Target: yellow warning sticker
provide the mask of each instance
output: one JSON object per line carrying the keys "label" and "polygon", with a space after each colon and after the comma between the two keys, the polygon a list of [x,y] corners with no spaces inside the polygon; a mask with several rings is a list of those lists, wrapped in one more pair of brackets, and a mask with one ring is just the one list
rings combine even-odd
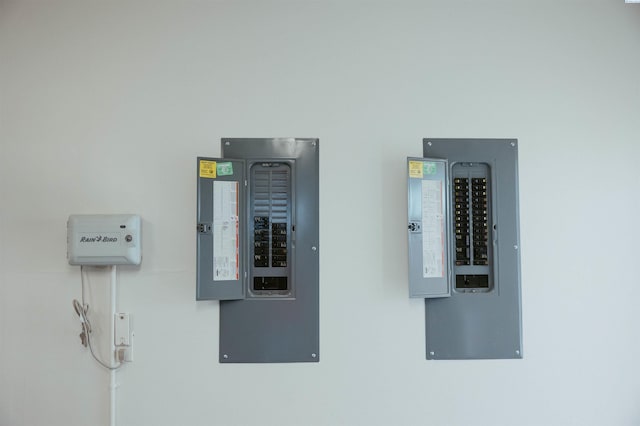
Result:
{"label": "yellow warning sticker", "polygon": [[409,161],[409,177],[412,178],[418,178],[422,179],[423,177],[423,162],[421,161]]}
{"label": "yellow warning sticker", "polygon": [[203,178],[209,178],[214,179],[217,177],[216,170],[216,161],[200,160],[199,167],[199,176]]}

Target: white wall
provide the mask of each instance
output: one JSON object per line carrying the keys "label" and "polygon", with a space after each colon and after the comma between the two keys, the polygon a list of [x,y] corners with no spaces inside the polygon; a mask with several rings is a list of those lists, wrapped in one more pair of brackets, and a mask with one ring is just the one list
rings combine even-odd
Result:
{"label": "white wall", "polygon": [[[637,274],[640,232],[637,226],[640,143],[640,5],[625,5],[622,0],[580,1],[224,1],[0,1],[0,425],[104,425],[108,423],[108,374],[94,363],[77,338],[80,328],[70,301],[80,295],[80,271],[65,260],[66,218],[71,213],[137,212],[144,218],[144,256],[141,268],[119,271],[119,307],[132,314],[136,333],[134,362],[118,372],[118,425],[636,425],[640,423],[640,341],[636,323],[640,281]],[[195,261],[196,155],[217,156],[222,137],[319,136],[320,140],[321,363],[317,364],[222,365],[218,364],[218,302],[195,302]],[[421,138],[426,137],[515,137],[519,139],[524,359],[503,361],[425,361],[424,304],[407,296],[405,157],[421,155]],[[97,336],[105,343],[106,272],[91,272]]]}

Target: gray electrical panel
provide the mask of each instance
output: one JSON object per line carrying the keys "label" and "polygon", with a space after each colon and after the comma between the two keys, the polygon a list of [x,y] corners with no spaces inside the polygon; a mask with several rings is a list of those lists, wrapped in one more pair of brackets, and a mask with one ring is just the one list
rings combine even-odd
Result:
{"label": "gray electrical panel", "polygon": [[319,222],[318,139],[226,139],[222,141],[222,158],[198,158],[198,233],[197,300],[220,300],[220,363],[251,362],[319,362]]}
{"label": "gray electrical panel", "polygon": [[483,359],[522,358],[522,352],[517,159],[517,139],[423,139],[423,158],[408,158],[408,200],[409,278],[410,296],[425,298],[426,353],[428,359]]}

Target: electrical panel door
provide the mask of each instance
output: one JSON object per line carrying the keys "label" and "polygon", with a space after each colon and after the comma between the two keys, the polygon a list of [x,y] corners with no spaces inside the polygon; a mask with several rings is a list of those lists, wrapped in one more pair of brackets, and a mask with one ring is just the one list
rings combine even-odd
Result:
{"label": "electrical panel door", "polygon": [[[518,209],[517,139],[423,139],[423,158],[408,158],[409,206],[409,255],[410,263],[409,280],[411,297],[425,297],[426,354],[428,359],[457,359],[522,358],[519,234]],[[419,186],[422,190],[421,227],[426,223],[440,223],[439,215],[444,214],[444,244],[440,243],[436,233],[420,232],[423,242],[419,247],[412,238],[419,231],[415,229],[416,205]],[[425,286],[429,264],[434,260],[428,251],[441,246],[446,253],[442,257],[445,263],[447,286]],[[442,199],[447,208],[432,208],[439,192],[433,190],[436,184],[429,181],[435,174],[427,175],[424,171],[439,164],[437,158],[445,168]],[[422,269],[422,276],[416,273],[416,262]],[[423,189],[426,182],[431,191]],[[421,164],[423,173],[418,172]]]}
{"label": "electrical panel door", "polygon": [[220,300],[220,362],[317,362],[319,358],[319,275],[318,217],[319,213],[318,156],[318,140],[285,138],[273,139],[226,139],[222,140],[223,159],[200,158],[198,181],[198,266],[197,299]]}
{"label": "electrical panel door", "polygon": [[245,206],[244,170],[246,165],[243,160],[198,157],[197,161],[198,179],[197,240],[197,249],[198,255],[196,300],[226,300],[243,299],[245,295],[243,272],[245,268],[245,260],[242,254],[245,248],[246,219],[243,213]]}
{"label": "electrical panel door", "polygon": [[408,169],[408,210],[409,270],[410,296],[423,298],[438,297],[446,297],[450,295],[449,274],[449,260],[450,254],[448,248],[449,243],[446,237],[449,225],[447,219],[449,195],[447,191],[448,163],[444,159],[409,158],[407,163]]}

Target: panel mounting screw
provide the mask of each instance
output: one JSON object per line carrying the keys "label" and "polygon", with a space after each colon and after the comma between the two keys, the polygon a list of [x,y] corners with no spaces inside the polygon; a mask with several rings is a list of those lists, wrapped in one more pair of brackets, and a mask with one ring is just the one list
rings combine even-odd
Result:
{"label": "panel mounting screw", "polygon": [[520,350],[517,350],[515,351],[516,355],[520,355]]}
{"label": "panel mounting screw", "polygon": [[223,357],[223,359],[228,359],[228,355],[226,354],[224,354]]}
{"label": "panel mounting screw", "polygon": [[515,142],[511,142],[510,145],[513,147],[515,147],[516,143],[515,145]]}
{"label": "panel mounting screw", "polygon": [[317,251],[317,247],[316,246],[312,246],[311,250],[312,248],[312,251],[316,252],[314,251]]}
{"label": "panel mounting screw", "polygon": [[516,251],[518,249],[518,245],[515,245],[513,246]]}
{"label": "panel mounting screw", "polygon": [[229,146],[230,144],[229,140],[228,142],[227,140],[225,143],[226,146]]}
{"label": "panel mounting screw", "polygon": [[430,142],[427,142],[427,144],[428,146],[432,146],[432,142],[428,141]]}
{"label": "panel mounting screw", "polygon": [[317,354],[316,353],[312,353],[311,356],[312,358],[316,358],[317,356]]}
{"label": "panel mounting screw", "polygon": [[314,140],[312,143],[313,148],[314,147],[316,146],[316,142]]}
{"label": "panel mounting screw", "polygon": [[131,242],[132,240],[132,235],[126,235],[125,237],[125,241],[127,242]]}
{"label": "panel mounting screw", "polygon": [[434,356],[435,354],[435,352],[433,351],[431,351],[429,352],[430,356]]}

